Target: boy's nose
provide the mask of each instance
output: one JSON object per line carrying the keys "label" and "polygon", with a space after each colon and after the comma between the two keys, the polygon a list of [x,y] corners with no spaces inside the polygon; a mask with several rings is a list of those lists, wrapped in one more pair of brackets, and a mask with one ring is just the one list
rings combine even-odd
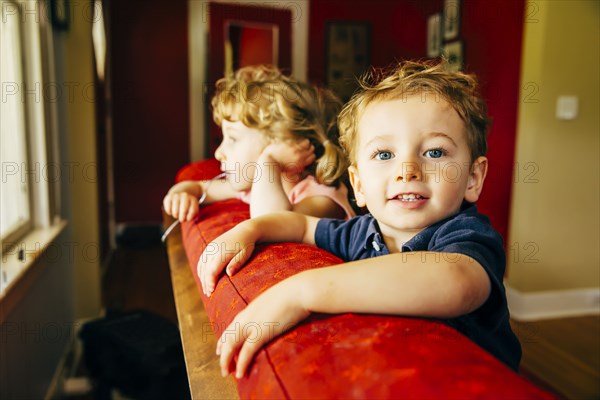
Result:
{"label": "boy's nose", "polygon": [[401,181],[408,182],[414,180],[421,180],[422,178],[421,169],[419,164],[415,162],[403,162],[399,169],[400,173],[396,179]]}

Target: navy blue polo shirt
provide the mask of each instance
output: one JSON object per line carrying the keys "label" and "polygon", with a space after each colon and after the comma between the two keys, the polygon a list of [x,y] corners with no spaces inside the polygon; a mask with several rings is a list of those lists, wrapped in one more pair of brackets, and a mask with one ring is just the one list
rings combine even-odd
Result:
{"label": "navy blue polo shirt", "polygon": [[[424,229],[402,246],[402,252],[423,251],[464,254],[476,260],[485,270],[491,282],[491,292],[489,297],[481,307],[470,313],[456,318],[441,320],[468,337],[512,368],[517,371],[521,356],[521,348],[517,338],[510,328],[509,315],[503,279],[505,268],[505,254],[501,235],[491,226],[487,217],[478,213],[475,205],[469,205],[458,213]],[[315,242],[317,246],[330,252],[345,261],[352,261],[390,254],[381,234],[377,222],[371,214],[355,217],[347,221],[330,219],[322,219],[318,222],[315,233]]]}

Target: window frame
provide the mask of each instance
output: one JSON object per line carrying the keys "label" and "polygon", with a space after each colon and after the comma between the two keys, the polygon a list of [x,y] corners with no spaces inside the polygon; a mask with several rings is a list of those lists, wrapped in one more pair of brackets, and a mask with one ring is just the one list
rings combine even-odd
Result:
{"label": "window frame", "polygon": [[[24,162],[29,169],[31,162],[31,149],[30,116],[31,110],[27,103],[21,100],[23,104],[23,117],[25,160],[17,168],[18,174],[26,179],[25,184],[27,188],[28,213],[28,217],[24,222],[20,223],[3,235],[0,235],[0,242],[3,244],[0,247],[0,256],[20,239],[30,232],[34,227],[34,216],[32,190],[29,178],[21,169]],[[18,94],[22,96],[22,92],[28,77],[26,65],[28,61],[26,54],[26,44],[27,40],[25,28],[23,22],[23,17],[22,6],[18,1],[8,0],[3,0],[0,14],[4,23],[6,5],[13,5],[18,14],[16,20],[18,25],[19,45],[19,55],[21,67],[21,81],[18,82],[19,86]]]}
{"label": "window frame", "polygon": [[[0,279],[0,302],[6,311],[0,320],[5,317],[11,307],[16,305],[39,268],[33,268],[38,260],[56,241],[68,224],[61,216],[61,179],[50,179],[48,173],[50,165],[57,166],[60,159],[58,108],[57,102],[47,99],[44,92],[45,84],[56,84],[56,68],[54,56],[54,38],[51,24],[44,15],[48,2],[41,0],[35,2],[35,14],[31,13],[32,2],[25,0],[2,0],[2,9],[1,14],[4,19],[4,7],[13,7],[17,13],[6,17],[19,19],[23,81],[19,93],[24,104],[26,160],[27,171],[18,171],[27,179],[30,217],[27,225],[11,232],[0,239],[0,256],[2,260]],[[29,5],[26,13],[22,10]]]}

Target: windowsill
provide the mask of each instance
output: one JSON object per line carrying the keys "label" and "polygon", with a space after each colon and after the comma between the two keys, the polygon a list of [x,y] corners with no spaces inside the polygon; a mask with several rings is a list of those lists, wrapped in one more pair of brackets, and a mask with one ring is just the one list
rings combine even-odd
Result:
{"label": "windowsill", "polygon": [[[60,220],[52,226],[47,228],[38,228],[34,229],[3,254],[0,271],[0,304],[2,311],[0,314],[0,323],[2,323],[6,317],[23,296],[37,275],[36,262],[49,248],[53,246],[57,238],[65,228],[68,223],[64,220]],[[22,260],[19,258],[20,249],[23,254]]]}

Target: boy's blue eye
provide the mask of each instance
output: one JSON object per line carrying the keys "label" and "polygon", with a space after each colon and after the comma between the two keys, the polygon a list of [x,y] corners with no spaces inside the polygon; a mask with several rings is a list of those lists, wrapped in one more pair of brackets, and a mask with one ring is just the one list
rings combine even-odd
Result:
{"label": "boy's blue eye", "polygon": [[445,155],[445,151],[442,149],[430,149],[432,150],[427,150],[425,153],[425,155],[431,158],[440,158]]}
{"label": "boy's blue eye", "polygon": [[377,151],[375,155],[375,158],[382,161],[389,160],[393,157],[393,154],[389,151]]}

